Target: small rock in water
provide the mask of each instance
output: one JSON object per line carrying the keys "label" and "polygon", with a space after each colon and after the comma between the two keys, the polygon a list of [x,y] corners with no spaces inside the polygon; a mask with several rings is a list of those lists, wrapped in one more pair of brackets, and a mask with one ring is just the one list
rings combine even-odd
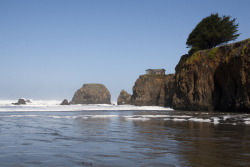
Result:
{"label": "small rock in water", "polygon": [[32,103],[32,101],[30,100],[26,100],[26,103]]}
{"label": "small rock in water", "polygon": [[19,99],[17,103],[13,103],[11,104],[18,105],[22,105],[26,104],[26,100],[22,98],[20,99]]}
{"label": "small rock in water", "polygon": [[70,105],[67,99],[64,99],[60,105]]}
{"label": "small rock in water", "polygon": [[131,94],[128,93],[124,90],[123,89],[120,93],[119,98],[118,96],[117,103],[118,105],[122,105],[131,104]]}

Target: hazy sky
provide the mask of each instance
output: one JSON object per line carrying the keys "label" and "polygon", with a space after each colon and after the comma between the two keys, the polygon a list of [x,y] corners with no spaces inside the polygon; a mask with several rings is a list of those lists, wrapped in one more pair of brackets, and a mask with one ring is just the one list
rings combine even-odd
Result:
{"label": "hazy sky", "polygon": [[0,0],[0,99],[17,99],[23,97],[29,99],[55,99],[62,100],[66,98],[71,101],[75,91],[85,83],[103,83],[110,91],[114,102],[123,88],[132,94],[132,88],[137,78],[149,68],[165,68],[167,73],[174,73],[176,65],[182,55],[188,52],[185,42],[189,34],[201,19],[217,12],[221,15],[230,15],[236,18],[241,36],[236,41],[250,38],[250,0],[244,0],[171,0],[57,0]]}

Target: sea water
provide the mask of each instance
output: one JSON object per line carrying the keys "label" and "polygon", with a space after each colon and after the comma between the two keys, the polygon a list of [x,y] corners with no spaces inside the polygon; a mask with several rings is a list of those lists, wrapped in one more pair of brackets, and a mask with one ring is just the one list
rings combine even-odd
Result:
{"label": "sea water", "polygon": [[0,101],[0,166],[20,167],[33,166],[66,166],[99,166],[103,167],[112,166],[131,166],[146,167],[161,166],[165,167],[200,166],[250,166],[250,114],[242,113],[212,112],[201,112],[175,111],[169,108],[157,107],[146,107],[107,105],[82,105],[60,106],[58,101],[34,101],[30,104],[17,106],[11,105],[12,101]]}

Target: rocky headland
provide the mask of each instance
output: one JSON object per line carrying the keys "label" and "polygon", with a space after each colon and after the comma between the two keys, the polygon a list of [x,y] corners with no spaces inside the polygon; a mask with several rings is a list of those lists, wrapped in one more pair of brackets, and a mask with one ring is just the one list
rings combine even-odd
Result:
{"label": "rocky headland", "polygon": [[111,97],[110,93],[106,87],[102,84],[84,84],[80,89],[76,91],[74,95],[70,104],[111,104],[111,100],[110,102]]}
{"label": "rocky headland", "polygon": [[235,43],[224,45],[216,48],[200,51],[193,54],[192,56],[184,55],[176,67],[175,82],[175,91],[172,104],[174,109],[183,110],[205,110],[212,111],[216,110],[223,111],[235,111],[250,112],[250,100],[249,102],[250,94],[250,39],[249,39]]}
{"label": "rocky headland", "polygon": [[142,106],[162,106],[171,107],[176,110],[213,111],[231,111],[250,112],[250,39],[249,39],[235,43],[229,44],[206,50],[199,51],[191,55],[183,55],[180,60],[175,69],[176,73],[167,75],[141,75],[137,80],[133,88],[133,94],[131,97],[131,104]]}

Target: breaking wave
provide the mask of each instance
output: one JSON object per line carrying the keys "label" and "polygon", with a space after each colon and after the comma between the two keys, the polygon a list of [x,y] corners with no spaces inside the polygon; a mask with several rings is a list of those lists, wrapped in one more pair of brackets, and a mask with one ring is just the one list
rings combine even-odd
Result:
{"label": "breaking wave", "polygon": [[133,111],[148,110],[158,110],[156,111],[163,110],[169,111],[173,109],[163,107],[153,106],[141,106],[125,105],[105,104],[98,104],[80,105],[82,104],[74,105],[68,105],[70,106],[64,105],[60,105],[61,101],[55,100],[32,100],[32,103],[28,103],[25,105],[15,105],[11,104],[17,102],[14,100],[1,100],[0,103],[0,112],[5,112],[12,111],[10,112],[17,111],[84,111],[98,110],[100,111],[119,110],[124,111],[135,110]]}

